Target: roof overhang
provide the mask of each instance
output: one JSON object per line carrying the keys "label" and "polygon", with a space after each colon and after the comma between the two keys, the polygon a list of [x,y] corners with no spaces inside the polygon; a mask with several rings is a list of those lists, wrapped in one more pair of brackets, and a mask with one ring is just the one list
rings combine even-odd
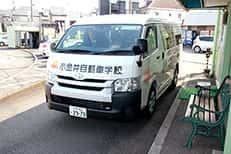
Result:
{"label": "roof overhang", "polygon": [[228,1],[230,0],[179,0],[177,1],[181,2],[182,5],[188,9],[192,9],[207,8],[211,8],[224,7],[228,5]]}

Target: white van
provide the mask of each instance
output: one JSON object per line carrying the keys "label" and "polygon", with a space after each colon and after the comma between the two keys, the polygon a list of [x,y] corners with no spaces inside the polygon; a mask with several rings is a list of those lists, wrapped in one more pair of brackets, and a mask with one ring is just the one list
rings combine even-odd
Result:
{"label": "white van", "polygon": [[51,45],[52,51],[48,60],[48,81],[46,87],[46,97],[49,108],[69,113],[70,116],[84,118],[96,114],[107,116],[121,116],[127,119],[133,119],[139,111],[145,109],[148,115],[152,115],[157,100],[169,86],[175,87],[179,70],[179,55],[181,40],[181,33],[180,26],[145,15],[108,15],[104,16],[99,16],[83,19],[68,29],[68,30],[58,43]]}

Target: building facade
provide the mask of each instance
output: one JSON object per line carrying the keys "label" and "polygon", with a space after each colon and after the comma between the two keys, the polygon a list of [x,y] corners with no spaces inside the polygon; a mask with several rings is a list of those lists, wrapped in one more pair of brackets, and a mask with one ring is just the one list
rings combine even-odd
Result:
{"label": "building facade", "polygon": [[186,29],[191,31],[195,31],[197,34],[198,35],[213,35],[215,30],[215,28],[217,21],[218,11],[216,10],[189,10],[182,23],[183,29]]}
{"label": "building facade", "polygon": [[[74,23],[77,19],[81,17],[81,14],[77,12],[70,12],[69,17],[67,10],[63,7],[53,7],[48,10],[43,9],[39,11],[34,8],[33,11],[31,19],[30,8],[28,7],[20,7],[13,10],[0,10],[0,34],[8,34],[8,47],[13,48],[19,48],[23,47],[28,48],[38,48],[40,41],[55,38],[59,38],[63,35],[70,24]],[[67,22],[67,18],[69,19]]]}
{"label": "building facade", "polygon": [[181,24],[186,14],[186,11],[183,5],[179,2],[175,0],[154,0],[146,7],[144,7],[140,9],[141,13],[146,14],[150,14],[154,16],[152,17],[163,19],[171,20],[173,21]]}
{"label": "building facade", "polygon": [[139,0],[99,0],[99,15],[112,14],[135,14],[139,13]]}
{"label": "building facade", "polygon": [[109,0],[99,0],[98,5],[99,3],[98,9],[99,7],[99,15],[102,15],[109,14],[109,12],[110,6],[108,5],[110,5]]}

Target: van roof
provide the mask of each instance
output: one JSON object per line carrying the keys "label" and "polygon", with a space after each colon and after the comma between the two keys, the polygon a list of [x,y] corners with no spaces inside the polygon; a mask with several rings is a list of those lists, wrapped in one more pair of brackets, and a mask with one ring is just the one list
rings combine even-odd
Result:
{"label": "van roof", "polygon": [[151,15],[143,15],[141,14],[137,15],[132,14],[128,15],[105,15],[90,17],[83,18],[77,21],[75,25],[81,25],[98,24],[134,24],[145,25],[151,23],[169,23],[168,21],[156,18],[152,18],[154,17]]}

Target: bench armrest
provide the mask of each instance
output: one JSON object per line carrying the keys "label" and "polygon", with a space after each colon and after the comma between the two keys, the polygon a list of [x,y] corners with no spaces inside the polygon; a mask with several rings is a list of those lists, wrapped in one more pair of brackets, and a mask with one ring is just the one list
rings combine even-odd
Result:
{"label": "bench armrest", "polygon": [[210,88],[213,86],[209,87],[206,87],[198,85],[196,85],[195,88],[198,88],[200,90],[204,90],[216,92],[219,90],[217,89]]}
{"label": "bench armrest", "polygon": [[205,95],[202,93],[206,91],[207,93],[208,91],[208,94],[212,97],[213,97],[217,96],[218,92],[218,89],[215,89],[211,87],[206,87],[198,85],[194,86],[198,89],[198,91],[197,95],[201,97],[201,96]]}
{"label": "bench armrest", "polygon": [[208,87],[200,86],[201,85],[196,85],[195,88],[199,88],[199,90],[212,90]]}
{"label": "bench armrest", "polygon": [[194,119],[196,115],[200,113],[198,112],[208,112],[213,113],[217,115],[221,114],[223,112],[216,111],[212,111],[201,107],[195,104],[191,104],[193,105],[190,105],[191,110],[194,108],[198,109],[197,110],[193,115]]}

